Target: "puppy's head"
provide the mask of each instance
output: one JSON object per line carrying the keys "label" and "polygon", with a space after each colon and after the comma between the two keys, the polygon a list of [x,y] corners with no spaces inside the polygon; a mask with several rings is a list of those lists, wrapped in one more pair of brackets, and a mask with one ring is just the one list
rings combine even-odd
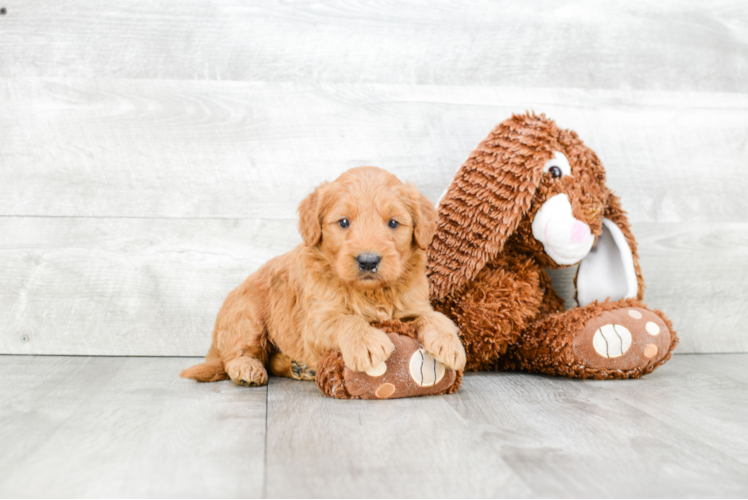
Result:
{"label": "puppy's head", "polygon": [[404,184],[393,175],[377,167],[358,167],[346,172],[333,182],[322,184],[302,202],[299,208],[299,229],[305,244],[318,249],[340,280],[355,288],[369,290],[396,283],[408,272],[425,263],[425,252],[433,237],[436,225],[436,209],[414,186]]}

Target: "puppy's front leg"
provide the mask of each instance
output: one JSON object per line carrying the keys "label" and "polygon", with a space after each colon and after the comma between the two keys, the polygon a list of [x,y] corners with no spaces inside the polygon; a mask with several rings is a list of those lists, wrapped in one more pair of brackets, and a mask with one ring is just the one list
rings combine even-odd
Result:
{"label": "puppy's front leg", "polygon": [[439,312],[431,311],[419,317],[416,323],[418,338],[423,346],[434,358],[453,370],[463,370],[466,362],[466,355],[464,347],[459,337],[459,329],[449,318]]}
{"label": "puppy's front leg", "polygon": [[389,358],[394,349],[394,344],[384,332],[369,325],[364,319],[357,316],[347,316],[336,322],[336,335],[345,365],[353,371],[365,371],[378,366]]}

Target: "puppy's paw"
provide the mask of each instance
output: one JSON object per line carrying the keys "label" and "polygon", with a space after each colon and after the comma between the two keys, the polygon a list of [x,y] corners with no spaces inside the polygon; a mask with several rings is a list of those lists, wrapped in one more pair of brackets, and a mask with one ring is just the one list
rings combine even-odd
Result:
{"label": "puppy's paw", "polygon": [[225,369],[231,380],[237,385],[252,386],[262,386],[267,384],[268,377],[265,369],[261,361],[255,358],[243,356],[230,361],[225,364]]}
{"label": "puppy's paw", "polygon": [[445,327],[438,329],[433,326],[426,326],[420,333],[420,339],[425,350],[434,358],[453,370],[463,370],[466,363],[466,355],[464,347],[459,337],[457,327],[452,324],[453,328]]}
{"label": "puppy's paw", "polygon": [[345,346],[341,346],[341,350],[344,362],[347,367],[354,371],[361,372],[366,371],[378,366],[389,358],[394,349],[394,344],[384,332],[378,329],[371,328],[359,334],[356,338],[350,339],[346,342]]}
{"label": "puppy's paw", "polygon": [[316,371],[308,366],[304,362],[294,360],[285,354],[277,352],[271,355],[268,365],[271,373],[276,376],[291,378],[298,380],[311,381],[315,380]]}
{"label": "puppy's paw", "polygon": [[291,366],[291,370],[292,378],[299,380],[310,381],[314,381],[316,376],[316,371],[312,369],[302,362],[292,361]]}

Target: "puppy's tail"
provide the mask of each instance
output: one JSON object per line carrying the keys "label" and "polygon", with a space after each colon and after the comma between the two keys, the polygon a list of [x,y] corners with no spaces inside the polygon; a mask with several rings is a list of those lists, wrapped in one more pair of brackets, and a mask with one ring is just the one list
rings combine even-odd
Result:
{"label": "puppy's tail", "polygon": [[206,362],[196,365],[181,371],[179,377],[192,379],[201,382],[213,382],[227,379],[229,378],[224,368],[223,362],[217,357],[211,357],[210,354],[206,358]]}

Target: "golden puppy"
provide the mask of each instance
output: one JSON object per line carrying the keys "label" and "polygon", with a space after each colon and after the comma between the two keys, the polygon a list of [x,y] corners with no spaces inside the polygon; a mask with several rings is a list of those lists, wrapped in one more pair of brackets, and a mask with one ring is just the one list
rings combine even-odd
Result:
{"label": "golden puppy", "polygon": [[338,347],[348,368],[365,372],[389,358],[394,346],[385,333],[371,326],[373,322],[394,319],[415,320],[420,342],[437,360],[454,369],[463,369],[466,357],[454,322],[431,308],[426,273],[426,252],[435,231],[436,212],[433,206],[415,187],[404,184],[392,174],[374,166],[350,169],[332,183],[323,183],[299,205],[299,230],[304,242],[291,251],[269,261],[230,293],[219,312],[213,332],[213,343],[204,363],[182,371],[181,376],[201,381],[214,381],[228,378],[241,385],[264,385],[267,381],[266,365],[270,354],[275,354],[271,366],[273,373],[294,378],[313,378],[313,373],[299,374],[302,363],[313,371],[325,351]]}

